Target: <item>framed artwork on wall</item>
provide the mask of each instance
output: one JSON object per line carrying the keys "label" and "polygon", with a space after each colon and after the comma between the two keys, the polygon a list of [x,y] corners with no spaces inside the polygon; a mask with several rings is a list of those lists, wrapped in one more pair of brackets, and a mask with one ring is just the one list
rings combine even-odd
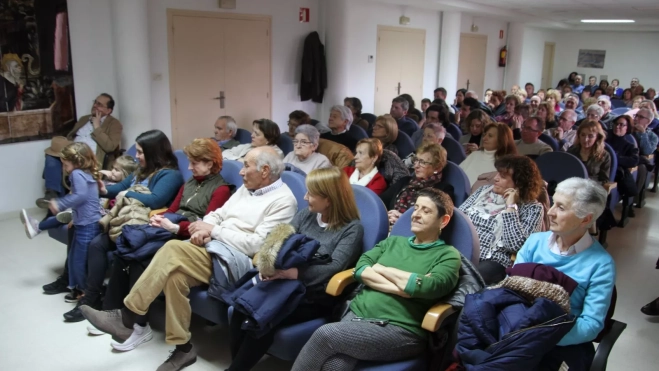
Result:
{"label": "framed artwork on wall", "polygon": [[588,68],[604,68],[606,52],[605,50],[598,50],[580,49],[578,56],[577,67]]}
{"label": "framed artwork on wall", "polygon": [[67,4],[66,0],[0,0],[0,144],[49,139],[57,135],[66,135],[75,122],[76,116],[70,48]]}

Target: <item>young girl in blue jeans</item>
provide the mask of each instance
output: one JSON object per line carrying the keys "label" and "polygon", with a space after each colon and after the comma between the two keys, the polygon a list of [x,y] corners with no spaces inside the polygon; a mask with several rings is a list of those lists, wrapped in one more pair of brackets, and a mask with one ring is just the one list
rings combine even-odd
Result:
{"label": "young girl in blue jeans", "polygon": [[99,174],[97,161],[94,153],[87,144],[80,142],[74,142],[65,147],[62,151],[61,159],[64,170],[68,173],[71,184],[71,192],[63,197],[51,200],[49,206],[50,211],[54,214],[71,207],[73,216],[72,222],[75,228],[68,258],[69,286],[74,297],[80,296],[86,285],[87,267],[87,251],[90,241],[102,232],[98,222],[101,217],[99,202],[98,184]]}

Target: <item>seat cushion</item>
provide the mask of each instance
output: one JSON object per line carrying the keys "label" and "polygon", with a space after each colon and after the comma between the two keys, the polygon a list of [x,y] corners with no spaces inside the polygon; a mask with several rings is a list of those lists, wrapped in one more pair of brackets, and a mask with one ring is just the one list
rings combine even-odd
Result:
{"label": "seat cushion", "polygon": [[275,335],[273,343],[268,352],[271,355],[287,361],[294,361],[303,347],[317,329],[329,321],[325,318],[319,318],[313,320],[297,324],[280,329]]}
{"label": "seat cushion", "polygon": [[227,313],[228,306],[220,301],[210,297],[207,292],[208,286],[205,285],[192,288],[188,297],[190,301],[192,312],[216,324],[223,325],[228,324]]}

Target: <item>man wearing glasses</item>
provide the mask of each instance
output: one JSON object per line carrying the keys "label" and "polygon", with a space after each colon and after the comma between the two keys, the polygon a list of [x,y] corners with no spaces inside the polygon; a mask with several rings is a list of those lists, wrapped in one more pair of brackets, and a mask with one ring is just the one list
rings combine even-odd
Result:
{"label": "man wearing glasses", "polygon": [[[38,207],[47,209],[49,199],[63,196],[66,192],[63,181],[62,163],[59,158],[59,151],[69,142],[84,142],[95,152],[98,163],[100,169],[110,169],[117,152],[120,148],[122,132],[122,125],[119,120],[111,116],[115,103],[111,95],[102,92],[93,102],[90,115],[82,116],[67,135],[66,140],[61,137],[54,137],[50,148],[45,150],[46,155],[45,166],[43,175],[46,185],[46,192],[45,197],[37,199],[36,203]],[[56,150],[54,143],[58,143]]]}
{"label": "man wearing glasses", "polygon": [[[659,139],[656,134],[649,129],[648,126],[653,119],[653,112],[648,109],[640,109],[634,116],[633,135],[638,144],[639,150],[639,154],[646,159],[650,155],[656,150]],[[641,164],[643,161],[641,158]]]}
{"label": "man wearing glasses", "polygon": [[529,117],[524,122],[521,129],[521,139],[515,141],[515,144],[520,155],[528,155],[537,156],[552,151],[552,148],[538,139],[544,130],[544,123],[536,117]]}
{"label": "man wearing glasses", "polygon": [[549,135],[558,141],[560,151],[567,151],[568,148],[571,147],[576,137],[577,130],[573,128],[577,120],[577,114],[574,110],[566,108],[560,115],[558,119],[558,127],[546,131],[546,134]]}

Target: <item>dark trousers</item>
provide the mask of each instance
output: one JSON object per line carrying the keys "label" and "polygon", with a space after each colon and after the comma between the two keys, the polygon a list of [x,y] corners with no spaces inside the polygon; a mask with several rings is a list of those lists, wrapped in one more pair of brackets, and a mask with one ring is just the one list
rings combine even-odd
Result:
{"label": "dark trousers", "polygon": [[296,310],[268,333],[259,338],[254,337],[250,332],[241,329],[242,324],[245,320],[246,316],[238,311],[234,310],[230,325],[230,345],[232,361],[228,371],[244,371],[251,370],[267,352],[273,342],[275,334],[282,327],[304,322],[321,317],[330,315],[332,307],[328,306],[300,305]]}
{"label": "dark trousers", "polygon": [[554,371],[559,370],[563,362],[568,366],[570,371],[589,371],[595,355],[595,350],[592,342],[591,342],[568,346],[556,346],[548,353],[544,357],[538,369],[540,371]]}
{"label": "dark trousers", "polygon": [[64,268],[62,273],[61,278],[66,281],[68,287],[69,281],[69,273],[68,266],[69,256],[71,249],[73,238],[75,231],[75,226],[71,227],[73,228],[68,229],[67,251],[66,259],[64,264]]}
{"label": "dark trousers", "polygon": [[106,272],[108,268],[109,261],[107,256],[108,252],[116,250],[116,244],[112,241],[107,233],[101,233],[91,241],[88,248],[87,265],[87,285],[85,289],[85,295],[90,303],[96,302],[99,300]]}
{"label": "dark trousers", "polygon": [[506,275],[505,271],[506,267],[494,261],[486,260],[481,260],[479,263],[478,269],[486,284],[488,285],[495,284],[505,279]]}
{"label": "dark trousers", "polygon": [[45,164],[43,173],[43,177],[45,181],[45,185],[46,189],[54,191],[61,197],[65,194],[65,190],[63,184],[63,173],[62,164],[60,159],[56,157],[48,155],[45,155]]}
{"label": "dark trousers", "polygon": [[[116,256],[115,257],[111,267],[110,279],[107,286],[103,303],[103,310],[121,309],[125,307],[123,302],[135,283],[146,269],[152,258],[152,256],[143,261],[126,260]],[[136,323],[141,324],[147,322],[147,317],[139,315],[136,318]]]}

